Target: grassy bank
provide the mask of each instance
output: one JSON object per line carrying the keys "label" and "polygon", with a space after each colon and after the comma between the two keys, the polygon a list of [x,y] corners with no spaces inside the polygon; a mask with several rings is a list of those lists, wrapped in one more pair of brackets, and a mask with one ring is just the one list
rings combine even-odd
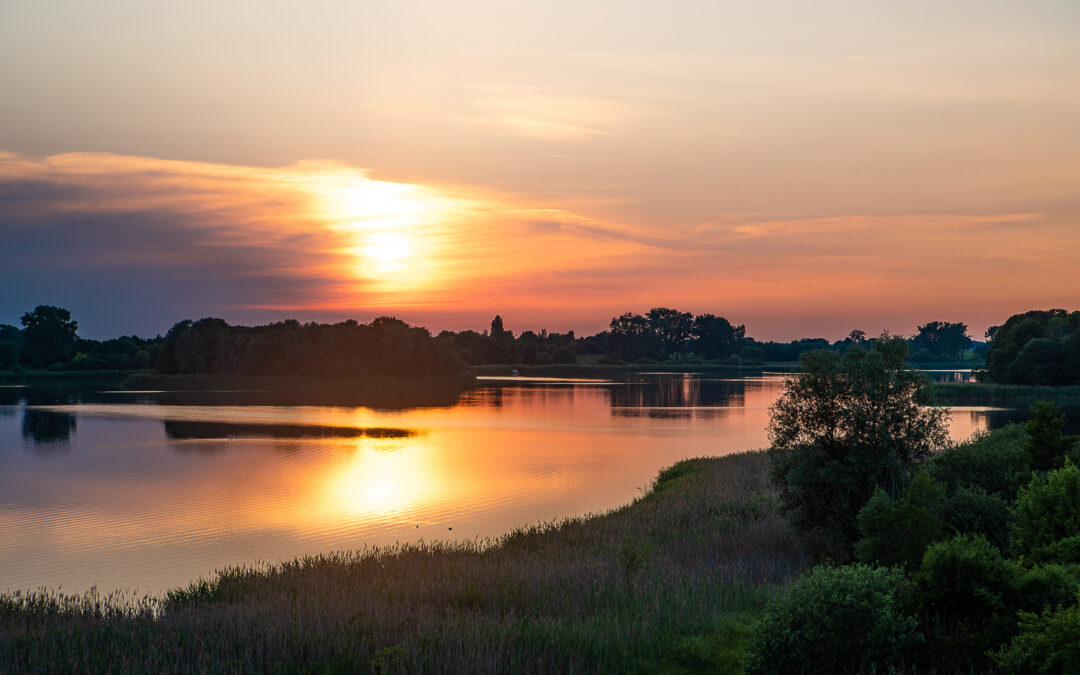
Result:
{"label": "grassy bank", "polygon": [[1080,386],[1053,387],[1049,386],[1032,386],[986,383],[941,383],[932,385],[930,391],[935,400],[943,404],[960,405],[985,405],[1007,407],[1027,407],[1039,401],[1052,401],[1063,407],[1071,407],[1080,406]]}
{"label": "grassy bank", "polygon": [[409,545],[308,558],[257,569],[232,569],[156,600],[64,596],[49,592],[0,596],[0,670],[112,672],[553,672],[730,671],[737,668],[752,618],[775,591],[810,565],[813,545],[793,538],[776,509],[764,453],[747,453],[721,458],[685,460],[661,472],[652,489],[632,504],[606,514],[515,531],[491,543]]}

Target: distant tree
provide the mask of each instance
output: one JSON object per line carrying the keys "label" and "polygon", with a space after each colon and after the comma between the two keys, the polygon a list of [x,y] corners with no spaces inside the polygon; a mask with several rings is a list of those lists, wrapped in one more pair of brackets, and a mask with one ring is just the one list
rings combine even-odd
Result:
{"label": "distant tree", "polygon": [[681,352],[691,336],[693,327],[693,316],[689,313],[661,307],[650,309],[647,315],[650,337],[650,344],[649,355],[658,360],[665,360],[677,353]]}
{"label": "distant tree", "polygon": [[1080,312],[1067,312],[1061,309],[1035,310],[1011,316],[994,334],[987,352],[985,378],[995,382],[1034,385],[1065,385],[1080,384]]}
{"label": "distant tree", "polygon": [[905,340],[883,336],[868,350],[853,346],[843,356],[831,351],[813,351],[801,357],[802,375],[788,379],[771,411],[769,428],[772,479],[779,488],[782,506],[797,527],[822,530],[835,542],[848,548],[857,535],[857,514],[879,487],[894,501],[904,491],[906,472],[918,462],[947,445],[947,410],[924,406],[925,376],[907,368],[908,347]]}
{"label": "distant tree", "polygon": [[628,312],[611,320],[609,335],[611,351],[620,359],[628,361],[634,361],[644,356],[649,352],[650,342],[650,325],[648,319],[640,315]]}
{"label": "distant tree", "polygon": [[21,316],[21,323],[24,327],[23,331],[26,341],[26,360],[40,360],[47,364],[69,361],[74,355],[78,323],[71,320],[70,310],[54,306],[39,305],[32,311]]}
{"label": "distant tree", "polygon": [[912,339],[911,348],[915,352],[925,349],[935,358],[944,360],[957,359],[962,351],[971,348],[971,340],[967,335],[967,324],[935,321],[918,327],[918,334]]}
{"label": "distant tree", "polygon": [[712,359],[725,358],[736,352],[739,346],[745,338],[745,326],[733,326],[727,319],[710,314],[704,314],[694,317],[692,325],[692,348],[695,353],[705,358]]}

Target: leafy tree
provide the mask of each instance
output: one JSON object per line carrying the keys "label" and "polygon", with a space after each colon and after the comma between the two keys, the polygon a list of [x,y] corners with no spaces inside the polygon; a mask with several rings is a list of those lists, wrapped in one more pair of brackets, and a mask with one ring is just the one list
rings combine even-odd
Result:
{"label": "leafy tree", "polygon": [[1040,614],[1024,612],[1020,616],[1020,633],[1015,636],[1010,644],[993,655],[996,663],[1002,672],[1023,674],[1032,673],[1075,673],[1080,663],[1080,603],[1059,609],[1047,608]]}
{"label": "leafy tree", "polygon": [[733,326],[727,319],[710,314],[703,314],[694,317],[692,327],[693,351],[703,357],[710,359],[725,358],[736,352],[737,347],[745,338],[745,326]]}
{"label": "leafy tree", "polygon": [[54,306],[39,305],[34,310],[23,315],[20,320],[24,327],[27,355],[29,359],[39,359],[47,364],[69,361],[75,353],[75,345],[78,322],[71,320],[70,310]]}
{"label": "leafy tree", "polygon": [[1031,466],[1036,469],[1047,470],[1060,467],[1076,441],[1075,437],[1062,434],[1066,423],[1065,415],[1054,402],[1040,401],[1030,409],[1032,417],[1025,426],[1028,437],[1024,445],[1024,451]]}
{"label": "leafy tree", "polygon": [[1067,459],[1065,466],[1048,474],[1045,479],[1035,476],[1029,485],[1021,490],[1013,509],[1013,520],[1010,526],[1010,540],[1013,553],[1045,561],[1080,562],[1080,470]]}
{"label": "leafy tree", "polygon": [[693,317],[690,313],[659,307],[650,310],[647,315],[650,337],[650,346],[649,355],[653,358],[660,360],[665,360],[677,353],[683,351],[684,347],[691,337],[693,325]]}
{"label": "leafy tree", "polygon": [[1080,312],[1069,313],[1062,309],[1030,311],[1012,316],[994,332],[988,348],[985,377],[991,381],[1005,383],[1035,385],[1061,385],[1080,384]]}
{"label": "leafy tree", "polygon": [[924,555],[920,571],[915,576],[920,601],[932,632],[927,636],[931,655],[930,670],[941,672],[985,672],[989,665],[987,651],[996,648],[1010,638],[1015,630],[1013,599],[1015,592],[1016,566],[983,538],[962,536],[932,544]]}
{"label": "leafy tree", "polygon": [[883,336],[868,350],[853,346],[842,357],[834,352],[811,352],[801,357],[802,375],[788,379],[771,411],[769,427],[772,480],[779,486],[781,504],[797,527],[821,529],[836,542],[847,548],[857,535],[856,515],[879,487],[895,500],[904,488],[905,474],[914,464],[947,445],[947,410],[922,406],[926,381],[923,375],[906,367],[908,348],[904,340]]}
{"label": "leafy tree", "polygon": [[955,323],[935,321],[917,327],[918,333],[912,340],[911,348],[914,352],[925,348],[934,358],[945,360],[958,358],[961,351],[969,349],[972,343],[967,334],[967,326],[963,323]]}
{"label": "leafy tree", "polygon": [[857,517],[858,525],[862,538],[854,546],[855,555],[860,561],[887,566],[902,566],[910,570],[917,569],[928,546],[944,537],[949,526],[937,513],[945,499],[945,486],[934,481],[926,472],[919,472],[900,499],[893,500],[879,487],[869,501],[859,512]]}
{"label": "leafy tree", "polygon": [[628,361],[634,361],[648,354],[651,342],[650,327],[649,320],[640,315],[628,312],[611,320],[609,336],[611,343],[611,350],[618,358]]}

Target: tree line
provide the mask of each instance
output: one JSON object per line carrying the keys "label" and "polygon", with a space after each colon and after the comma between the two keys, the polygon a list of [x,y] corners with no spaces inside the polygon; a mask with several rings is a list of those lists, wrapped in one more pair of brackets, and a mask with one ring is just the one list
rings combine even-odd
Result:
{"label": "tree line", "polygon": [[[869,348],[877,341],[858,328],[839,341],[806,337],[788,342],[759,341],[747,334],[746,326],[709,313],[697,315],[659,306],[643,314],[628,312],[612,318],[607,329],[592,335],[527,330],[515,335],[496,315],[487,330],[443,331],[437,335],[388,316],[364,325],[352,320],[336,324],[299,323],[293,319],[256,327],[232,326],[215,317],[177,323],[166,337],[143,338],[132,335],[101,341],[82,338],[69,310],[42,304],[21,317],[22,328],[0,323],[0,369],[103,370],[156,369],[163,373],[347,373],[369,372],[404,373],[456,371],[467,365],[497,364],[514,365],[572,364],[584,360],[595,364],[716,363],[731,365],[761,365],[768,362],[795,362],[805,353],[822,350],[842,353],[854,346]],[[986,332],[986,342],[973,342],[963,322],[932,321],[918,326],[907,342],[910,362],[925,364],[956,362],[966,356],[973,365],[986,358],[985,380],[1001,383],[1055,385],[1080,384],[1080,313],[1054,309],[1020,313]]]}

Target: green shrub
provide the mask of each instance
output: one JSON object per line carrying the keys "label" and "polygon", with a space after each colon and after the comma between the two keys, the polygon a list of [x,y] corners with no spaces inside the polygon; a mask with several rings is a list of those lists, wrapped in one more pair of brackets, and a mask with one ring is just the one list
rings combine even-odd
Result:
{"label": "green shrub", "polygon": [[929,668],[949,671],[984,670],[989,664],[986,652],[996,649],[1011,637],[1016,627],[1010,603],[1014,595],[1014,578],[1018,569],[984,538],[961,535],[932,545],[926,550],[920,571],[915,578],[927,626]]}
{"label": "green shrub", "polygon": [[1069,542],[1063,541],[1080,535],[1080,470],[1069,460],[1064,467],[1048,474],[1045,479],[1036,477],[1020,492],[1012,512],[1013,520],[1010,526],[1010,543],[1013,554],[1028,556],[1037,561],[1055,561],[1061,554],[1075,555],[1080,549],[1080,542]]}
{"label": "green shrub", "polygon": [[964,485],[943,499],[940,504],[938,512],[941,518],[960,534],[981,535],[997,548],[1004,549],[1008,546],[1009,503],[997,494],[991,494],[981,487]]}
{"label": "green shrub", "polygon": [[1066,423],[1065,415],[1054,402],[1040,401],[1030,408],[1032,419],[1026,423],[1025,428],[1028,436],[1024,446],[1026,457],[1033,468],[1041,470],[1055,469],[1061,466],[1074,443],[1076,438],[1062,434]]}
{"label": "green shrub", "polygon": [[818,567],[768,604],[751,637],[746,666],[746,673],[858,673],[893,670],[913,661],[914,652],[924,639],[912,611],[910,589],[900,570],[851,565],[842,567]]}
{"label": "green shrub", "polygon": [[858,514],[858,526],[863,538],[855,544],[854,552],[859,561],[887,566],[903,566],[910,570],[917,569],[927,547],[945,536],[947,525],[935,512],[944,498],[945,487],[936,482],[926,472],[919,472],[900,500],[892,500],[885,491],[879,488]]}
{"label": "green shrub", "polygon": [[1015,581],[1015,596],[1014,607],[1019,610],[1040,612],[1048,608],[1052,609],[1071,604],[1076,598],[1077,591],[1080,586],[1080,566],[1051,563],[1032,567],[1018,571]]}
{"label": "green shrub", "polygon": [[948,486],[950,492],[966,487],[978,487],[991,494],[999,495],[1009,502],[1013,501],[1020,488],[1031,480],[1031,469],[1024,451],[1026,432],[1022,425],[1010,425],[989,433],[978,433],[966,442],[960,443],[933,456],[925,467],[932,477]]}
{"label": "green shrub", "polygon": [[1011,643],[996,654],[994,660],[1002,671],[1010,673],[1076,673],[1080,667],[1080,604],[1056,610],[1045,610],[1041,614],[1021,613],[1019,634],[1014,637]]}

